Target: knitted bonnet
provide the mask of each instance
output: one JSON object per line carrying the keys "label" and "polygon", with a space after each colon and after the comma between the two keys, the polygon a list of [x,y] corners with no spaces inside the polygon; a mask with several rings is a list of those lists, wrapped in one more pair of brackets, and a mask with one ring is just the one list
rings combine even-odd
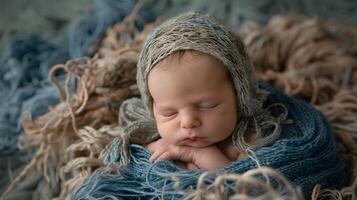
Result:
{"label": "knitted bonnet", "polygon": [[[244,142],[243,136],[247,129],[256,127],[258,118],[263,119],[258,116],[263,114],[262,106],[267,94],[258,89],[254,75],[253,67],[250,62],[243,43],[239,37],[213,17],[196,12],[188,12],[173,18],[165,22],[153,31],[148,37],[145,42],[138,61],[137,82],[143,102],[149,113],[152,113],[152,98],[148,90],[148,74],[155,65],[165,58],[177,51],[188,50],[193,50],[210,55],[221,61],[226,67],[231,77],[236,93],[238,101],[237,111],[238,121],[234,136],[237,141],[239,135],[241,142],[235,141],[235,145],[241,150],[245,150],[248,146],[253,150],[264,145],[269,141],[262,142],[261,138],[258,144],[248,144]],[[270,142],[272,137],[266,137]],[[267,117],[262,117],[269,121]]]}
{"label": "knitted bonnet", "polygon": [[[148,76],[152,68],[159,62],[177,51],[190,50],[198,51],[211,56],[221,61],[226,67],[231,77],[237,96],[237,114],[238,118],[236,127],[233,133],[233,143],[239,151],[246,151],[248,148],[254,150],[272,142],[280,135],[280,125],[281,117],[272,117],[269,112],[263,109],[263,103],[266,98],[267,93],[258,89],[253,71],[253,67],[250,62],[244,46],[239,37],[230,30],[224,26],[214,18],[197,12],[188,12],[172,18],[156,28],[146,39],[139,57],[137,68],[137,84],[141,95],[141,99],[131,99],[124,102],[121,107],[120,116],[121,120],[125,122],[126,127],[120,137],[116,139],[116,145],[112,144],[113,148],[119,148],[119,155],[106,155],[107,160],[113,160],[109,158],[120,157],[120,164],[127,164],[128,152],[127,153],[129,143],[136,143],[143,144],[154,141],[160,137],[157,130],[152,111],[152,98],[148,90]],[[258,134],[254,141],[249,144],[244,140],[244,134],[254,130]],[[265,133],[269,130],[269,134]]]}

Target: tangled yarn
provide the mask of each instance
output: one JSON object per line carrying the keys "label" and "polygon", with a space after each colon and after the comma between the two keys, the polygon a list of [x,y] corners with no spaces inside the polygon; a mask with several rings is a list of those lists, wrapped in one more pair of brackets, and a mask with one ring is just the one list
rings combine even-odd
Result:
{"label": "tangled yarn", "polygon": [[[99,56],[87,59],[85,71],[77,71],[81,79],[88,80],[87,90],[89,98],[83,111],[75,116],[79,134],[71,129],[73,120],[70,115],[64,116],[57,114],[62,113],[63,103],[57,105],[54,112],[50,112],[38,119],[26,123],[26,134],[40,144],[44,144],[49,150],[33,159],[37,170],[46,175],[46,168],[40,168],[47,158],[59,161],[56,170],[61,179],[50,186],[61,185],[61,199],[71,192],[73,187],[79,185],[85,177],[90,176],[96,168],[103,168],[103,162],[97,157],[106,144],[114,139],[122,129],[117,123],[118,118],[116,109],[121,101],[138,95],[137,88],[135,84],[135,67],[140,49],[149,29],[156,28],[156,24],[144,26],[146,30],[139,34],[127,29],[127,20],[108,30],[103,46],[99,51]],[[311,47],[311,51],[316,52],[327,49],[312,44],[323,42],[333,44],[329,50],[331,54],[319,54],[313,59],[305,59],[310,57],[309,51],[304,51],[305,55],[301,55],[304,59],[296,59],[289,61],[293,52],[287,52],[287,58],[282,56],[278,61],[279,65],[272,62],[271,66],[259,66],[268,72],[274,70],[279,76],[268,77],[269,73],[263,74],[263,79],[282,89],[287,93],[297,98],[302,98],[314,105],[324,103],[321,107],[315,107],[327,116],[332,125],[334,134],[337,138],[341,134],[347,136],[343,142],[343,156],[356,157],[355,144],[352,137],[355,132],[354,123],[351,118],[355,120],[356,100],[356,94],[349,91],[341,91],[337,93],[340,86],[326,87],[325,82],[318,79],[325,74],[317,73],[310,77],[300,80],[299,74],[294,74],[295,68],[277,72],[275,66],[284,67],[289,63],[293,64],[299,61],[299,66],[313,67],[324,66],[329,66],[329,75],[324,80],[336,81],[342,79],[335,70],[350,66],[354,69],[354,59],[356,54],[348,51],[342,51],[341,41],[334,41],[331,34],[324,37],[324,40],[312,41],[306,36],[307,41],[302,47]],[[253,63],[261,62],[257,58],[275,58],[271,56],[267,56],[266,53],[273,53],[286,52],[282,48],[280,52],[271,49],[276,46],[281,47],[289,46],[292,41],[298,44],[301,40],[297,40],[294,36],[303,37],[307,34],[296,34],[296,32],[306,32],[301,28],[314,29],[326,28],[325,24],[319,26],[309,23],[310,19],[302,19],[301,23],[309,26],[300,26],[296,20],[285,17],[278,22],[288,21],[289,26],[284,26],[288,31],[279,31],[282,40],[265,40],[270,32],[266,32],[265,29],[281,30],[276,22],[269,27],[264,26],[254,31],[254,40],[247,40],[253,35],[241,36],[244,40],[250,53]],[[355,181],[354,185],[349,186],[347,190],[336,191],[349,199],[353,198],[356,186]],[[347,163],[346,172],[353,182],[356,176],[355,164]],[[78,84],[77,96],[81,96],[86,90]],[[213,194],[208,191],[202,190],[198,183],[196,193]],[[58,121],[50,121],[55,117],[61,117],[61,123],[53,123]],[[31,173],[25,172],[29,178],[35,170],[31,168]],[[309,83],[316,78],[319,85]],[[93,185],[92,189],[98,191],[98,185]],[[326,72],[325,68],[317,68],[316,73],[322,69]],[[78,99],[81,105],[85,104],[82,99]],[[48,182],[44,180],[43,185],[49,186]],[[71,105],[76,110],[78,104]],[[115,109],[107,109],[108,104]],[[40,138],[50,138],[50,143],[46,140]],[[112,151],[114,156],[118,156],[117,152]],[[206,199],[225,199],[215,197]],[[317,199],[317,192],[312,199]],[[343,56],[344,63],[339,62]],[[312,35],[319,33],[313,30]],[[262,59],[265,63],[271,60]],[[116,162],[113,156],[110,161]],[[266,42],[273,46],[265,46]],[[330,95],[324,95],[326,90]],[[97,171],[93,176],[99,176]],[[104,124],[112,125],[100,127]],[[325,60],[325,57],[333,60]],[[240,191],[235,195],[241,195]],[[300,61],[307,61],[301,64]],[[65,150],[64,146],[69,146]],[[288,197],[284,199],[294,199]],[[309,99],[318,99],[314,101]],[[181,194],[188,190],[184,190]]]}

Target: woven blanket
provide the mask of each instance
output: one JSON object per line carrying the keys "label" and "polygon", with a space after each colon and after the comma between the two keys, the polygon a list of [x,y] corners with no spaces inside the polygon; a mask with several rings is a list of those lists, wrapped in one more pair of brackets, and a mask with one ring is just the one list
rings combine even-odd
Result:
{"label": "woven blanket", "polygon": [[[317,184],[321,184],[322,187],[335,188],[342,187],[345,181],[344,168],[344,164],[338,154],[335,141],[332,134],[330,126],[323,115],[306,102],[292,98],[275,88],[264,82],[260,82],[259,87],[270,92],[268,99],[264,102],[264,107],[278,103],[284,104],[288,110],[289,118],[293,119],[293,124],[288,124],[283,126],[281,137],[269,146],[263,147],[255,151],[256,157],[261,165],[271,167],[282,173],[291,181],[294,186],[301,187],[306,197],[310,196],[313,188]],[[184,197],[190,191],[194,190],[199,177],[206,170],[188,170],[177,167],[173,162],[166,160],[162,160],[158,161],[153,164],[149,162],[150,153],[142,146],[134,144],[130,146],[130,160],[126,169],[122,169],[113,174],[105,170],[99,169],[92,175],[85,180],[71,195],[71,199],[89,199],[93,198],[118,199],[125,197],[125,199],[179,199]],[[248,156],[243,159],[233,163],[221,169],[217,169],[217,174],[225,172],[242,173],[257,167],[257,163]],[[208,183],[213,179],[207,179]],[[178,187],[181,190],[174,190]]]}

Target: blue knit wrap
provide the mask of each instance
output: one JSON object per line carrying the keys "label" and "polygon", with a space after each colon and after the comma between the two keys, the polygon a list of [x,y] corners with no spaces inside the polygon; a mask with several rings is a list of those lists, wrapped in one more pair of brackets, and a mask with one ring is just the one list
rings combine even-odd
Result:
{"label": "blue knit wrap", "polygon": [[[337,148],[330,125],[322,114],[307,103],[288,96],[278,89],[273,87],[266,83],[260,82],[258,87],[269,91],[269,96],[263,105],[268,106],[277,103],[284,104],[288,110],[289,118],[293,118],[293,123],[282,126],[282,133],[279,139],[269,146],[262,147],[255,152],[257,158],[262,166],[266,166],[271,167],[284,174],[293,185],[301,187],[306,197],[310,196],[313,188],[316,184],[320,184],[324,188],[337,188],[342,187],[345,182],[344,163],[339,156]],[[148,161],[151,154],[142,146],[134,144],[130,146],[130,160],[126,170],[121,170],[117,175],[107,173],[100,169],[84,181],[71,195],[71,199],[90,199],[94,198],[113,199],[158,199],[163,197],[165,199],[179,199],[185,196],[184,191],[195,189],[199,176],[206,170],[186,170],[175,166],[173,162],[165,160],[160,160],[153,164]],[[257,163],[248,157],[242,159],[216,171],[227,171],[235,173],[242,173],[257,167]],[[174,186],[175,182],[173,177],[180,180],[179,185],[180,191],[175,191]]]}

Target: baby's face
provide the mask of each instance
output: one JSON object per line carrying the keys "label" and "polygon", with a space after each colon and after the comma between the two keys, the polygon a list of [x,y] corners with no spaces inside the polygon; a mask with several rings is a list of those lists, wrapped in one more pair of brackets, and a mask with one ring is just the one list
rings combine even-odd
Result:
{"label": "baby's face", "polygon": [[214,57],[203,54],[194,53],[187,51],[179,58],[168,57],[156,65],[149,74],[148,81],[149,91],[153,99],[153,111],[159,133],[162,138],[171,144],[198,147],[204,147],[223,140],[229,137],[232,133],[235,127],[237,119],[237,101],[233,86],[229,78],[225,66]]}

